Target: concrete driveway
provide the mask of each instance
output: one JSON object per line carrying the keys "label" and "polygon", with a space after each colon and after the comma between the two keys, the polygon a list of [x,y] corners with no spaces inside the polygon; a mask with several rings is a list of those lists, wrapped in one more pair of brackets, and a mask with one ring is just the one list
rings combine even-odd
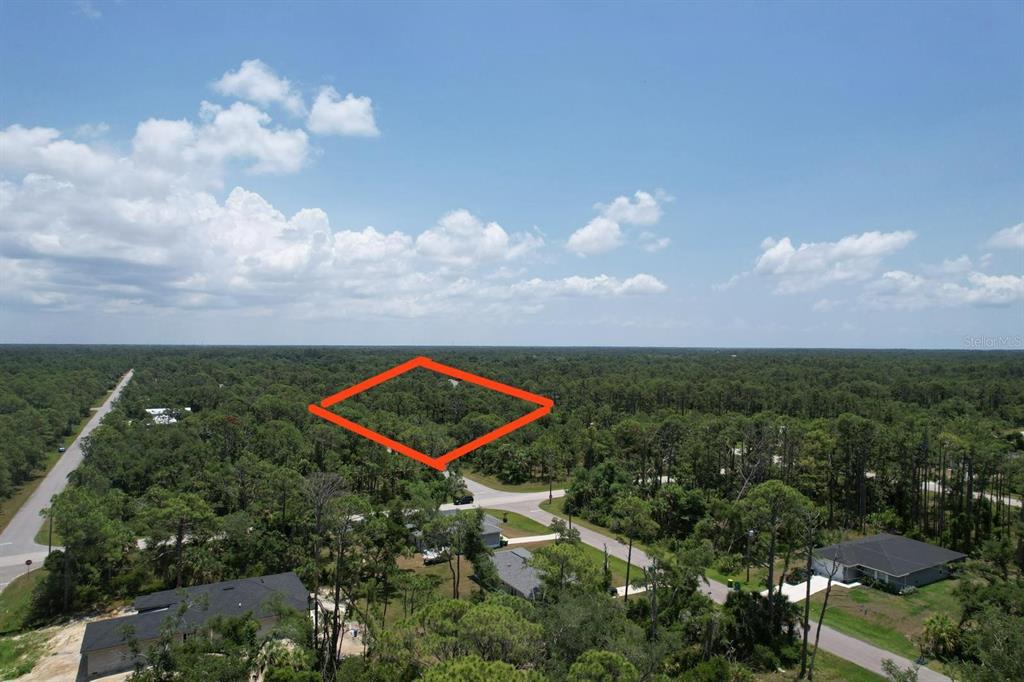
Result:
{"label": "concrete driveway", "polygon": [[[827,626],[822,626],[819,644],[822,649],[880,675],[885,675],[881,664],[884,659],[890,659],[903,668],[915,666],[912,661],[837,631]],[[481,507],[517,512],[546,526],[556,517],[537,506],[548,499],[548,492],[518,494],[495,490],[467,478],[465,483],[474,496],[474,503],[453,508],[463,509]],[[579,531],[582,542],[598,549],[607,548],[608,553],[623,560],[627,558],[628,546],[615,538],[575,524],[574,528]],[[729,591],[725,585],[713,580],[707,580],[705,591],[716,603],[724,603]],[[949,677],[922,666],[918,671],[918,679],[922,682],[951,682]],[[641,550],[635,547],[632,551],[632,564],[644,567],[649,566],[650,558]],[[564,489],[553,492],[553,497],[564,497]],[[812,623],[811,639],[812,643],[816,624]]]}

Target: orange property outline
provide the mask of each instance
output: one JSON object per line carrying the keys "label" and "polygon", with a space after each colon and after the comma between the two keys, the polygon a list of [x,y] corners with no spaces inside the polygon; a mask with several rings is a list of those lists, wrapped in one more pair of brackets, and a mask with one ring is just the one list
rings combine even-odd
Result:
{"label": "orange property outline", "polygon": [[[419,356],[321,400],[319,404],[313,403],[307,407],[311,413],[440,471],[444,471],[448,463],[548,414],[554,405],[551,399],[452,367],[438,363],[427,357]],[[435,458],[325,409],[409,371],[420,367],[539,405],[537,409],[469,442]]]}

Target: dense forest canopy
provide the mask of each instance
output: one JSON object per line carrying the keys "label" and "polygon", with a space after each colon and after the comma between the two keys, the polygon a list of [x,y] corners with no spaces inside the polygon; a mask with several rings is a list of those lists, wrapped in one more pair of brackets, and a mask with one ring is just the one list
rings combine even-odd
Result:
{"label": "dense forest canopy", "polygon": [[[802,546],[823,543],[841,531],[891,530],[961,550],[984,568],[985,581],[965,583],[959,639],[941,654],[970,672],[986,664],[986,617],[1020,593],[1024,550],[1019,509],[1009,503],[1024,493],[1024,354],[1011,352],[485,348],[5,347],[0,355],[0,424],[8,491],[43,452],[131,367],[136,373],[115,408],[88,440],[85,461],[49,512],[66,548],[47,559],[48,576],[34,598],[39,618],[112,603],[154,589],[295,569],[309,587],[326,586],[355,606],[374,636],[360,661],[335,661],[318,635],[307,659],[288,659],[292,672],[316,671],[318,679],[462,679],[452,669],[582,680],[586,670],[617,670],[621,679],[684,675],[774,668],[799,658],[794,630],[801,618],[772,589],[777,561],[785,558],[783,571],[799,563]],[[564,510],[644,545],[657,562],[640,576],[649,585],[665,585],[658,600],[614,601],[568,531],[557,548],[538,552],[537,564],[572,580],[546,581],[544,598],[534,603],[484,590],[471,602],[463,599],[453,572],[452,598],[440,598],[395,563],[412,553],[404,520],[412,509],[423,513],[415,522],[469,560],[482,587],[494,586],[483,549],[472,542],[474,524],[434,518],[459,482],[308,414],[306,405],[420,354],[554,399],[552,414],[457,461],[453,471],[493,477],[508,484],[556,481],[568,487]],[[431,454],[440,454],[532,409],[532,405],[419,370],[338,405],[336,411]],[[743,593],[717,608],[697,588],[707,570],[739,561],[744,549],[767,569],[768,598]],[[178,423],[156,425],[145,409],[169,407]],[[609,625],[601,638],[584,630],[593,617]],[[1018,625],[1024,615],[1011,608],[998,616]],[[484,636],[496,628],[507,635],[501,646]],[[445,637],[476,632],[456,647]],[[513,641],[545,643],[523,649],[504,646]],[[62,383],[64,399],[49,399]]]}
{"label": "dense forest canopy", "polygon": [[[126,358],[122,355],[97,348],[7,348],[0,352],[0,501],[10,496],[15,488],[30,478],[60,446],[64,438],[71,435],[81,420],[89,415],[89,407],[112,388],[122,373]],[[8,520],[0,516],[0,526]]]}

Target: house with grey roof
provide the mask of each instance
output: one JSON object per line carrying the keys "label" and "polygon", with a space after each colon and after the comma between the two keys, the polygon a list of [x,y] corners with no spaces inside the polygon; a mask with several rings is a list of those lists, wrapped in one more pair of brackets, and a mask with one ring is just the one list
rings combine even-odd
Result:
{"label": "house with grey roof", "polygon": [[[502,543],[502,537],[500,527],[501,522],[493,516],[485,513],[481,522],[480,531],[482,543],[488,548],[493,549],[500,547]],[[419,531],[414,531],[414,535],[417,547],[421,552],[424,549],[434,549],[425,547],[424,548]],[[439,512],[443,515],[448,516],[460,513],[474,513],[470,511],[449,509]]]}
{"label": "house with grey roof", "polygon": [[533,600],[541,591],[541,573],[536,569],[528,564],[533,554],[525,548],[516,548],[510,550],[495,552],[491,558],[500,579],[506,591],[511,594]]}
{"label": "house with grey roof", "polygon": [[182,641],[198,631],[209,621],[216,617],[235,617],[250,614],[260,625],[259,635],[266,635],[278,621],[281,608],[308,611],[308,592],[294,572],[234,580],[176,590],[166,590],[139,597],[134,602],[135,614],[87,624],[80,651],[84,659],[82,668],[89,678],[103,676],[131,669],[138,660],[132,649],[143,655],[157,640],[165,623],[170,620],[175,623],[176,641]]}
{"label": "house with grey roof", "polygon": [[932,583],[949,576],[952,565],[965,559],[967,555],[934,545],[897,535],[884,533],[823,547],[816,550],[813,565],[815,573],[826,577],[831,574],[836,581],[849,582],[864,578],[887,584],[898,592],[911,586],[918,587]]}

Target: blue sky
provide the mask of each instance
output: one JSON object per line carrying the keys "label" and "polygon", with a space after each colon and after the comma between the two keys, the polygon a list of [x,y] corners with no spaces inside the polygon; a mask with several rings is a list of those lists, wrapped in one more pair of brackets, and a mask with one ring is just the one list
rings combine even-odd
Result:
{"label": "blue sky", "polygon": [[1020,3],[622,4],[451,4],[3,3],[0,15],[0,342],[646,345],[670,346],[1021,347],[1024,330],[1024,8]]}

